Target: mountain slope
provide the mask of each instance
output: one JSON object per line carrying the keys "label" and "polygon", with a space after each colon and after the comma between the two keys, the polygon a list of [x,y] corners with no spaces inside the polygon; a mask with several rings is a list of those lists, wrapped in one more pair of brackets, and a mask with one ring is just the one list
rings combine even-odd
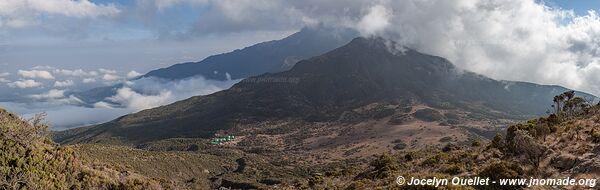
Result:
{"label": "mountain slope", "polygon": [[70,134],[56,140],[63,142],[92,142],[113,140],[130,143],[138,143],[175,137],[208,137],[220,130],[224,130],[264,121],[290,120],[315,121],[336,121],[347,112],[374,103],[409,104],[422,104],[436,108],[450,110],[463,110],[495,119],[511,118],[520,119],[544,113],[548,108],[553,96],[568,89],[556,86],[547,86],[518,82],[496,81],[474,73],[459,70],[444,58],[423,54],[407,48],[404,52],[390,51],[390,47],[394,47],[393,42],[377,39],[356,38],[346,45],[323,55],[299,62],[291,70],[273,74],[265,74],[243,80],[229,89],[206,96],[195,97],[169,105],[125,116],[110,122],[75,132],[65,132]]}
{"label": "mountain slope", "polygon": [[[287,70],[293,67],[296,62],[308,58],[322,54],[347,43],[358,34],[348,29],[338,29],[321,26],[307,27],[285,38],[261,43],[231,52],[210,56],[201,61],[177,64],[172,66],[151,71],[137,79],[148,77],[154,77],[169,80],[177,80],[199,76],[209,80],[215,80],[240,79],[258,75],[269,72],[278,72]],[[73,92],[71,93],[91,106],[95,103],[101,101],[110,102],[107,98],[115,95],[118,89],[124,86],[122,84],[96,88],[80,92]]]}
{"label": "mountain slope", "polygon": [[0,189],[161,189],[159,182],[153,180],[133,173],[122,173],[103,166],[89,164],[82,161],[74,152],[70,147],[63,147],[59,146],[46,137],[46,126],[40,123],[42,121],[36,118],[30,123],[23,120],[15,115],[0,108]]}
{"label": "mountain slope", "polygon": [[[320,179],[317,183],[313,183],[313,189],[325,188],[333,186],[340,186],[347,189],[394,189],[400,187],[396,182],[397,176],[402,176],[406,179],[413,177],[422,179],[436,177],[450,179],[456,176],[475,176],[497,182],[501,179],[528,179],[537,176],[542,176],[547,179],[593,179],[592,183],[568,184],[556,185],[552,184],[536,183],[513,186],[491,183],[486,186],[462,186],[458,189],[597,189],[596,179],[600,176],[600,159],[597,155],[600,148],[600,133],[598,129],[600,125],[600,105],[585,105],[581,112],[569,114],[565,112],[535,119],[509,127],[505,136],[498,134],[491,142],[481,144],[477,143],[467,146],[458,146],[454,144],[450,144],[441,149],[431,148],[412,151],[405,151],[381,155],[371,160],[369,165],[360,167],[356,169],[351,165],[319,171],[323,173],[332,173]],[[432,186],[420,186],[424,189],[437,189]]]}
{"label": "mountain slope", "polygon": [[211,56],[199,62],[194,62],[178,64],[149,72],[143,77],[156,77],[170,79],[181,79],[198,75],[202,75],[205,79],[220,80],[227,80],[226,72],[231,79],[238,79],[245,78],[269,72],[278,72],[290,69],[297,61],[321,54],[341,46],[358,35],[354,32],[324,27],[305,27],[300,31],[289,36],[283,39],[260,43],[243,49],[227,53]]}

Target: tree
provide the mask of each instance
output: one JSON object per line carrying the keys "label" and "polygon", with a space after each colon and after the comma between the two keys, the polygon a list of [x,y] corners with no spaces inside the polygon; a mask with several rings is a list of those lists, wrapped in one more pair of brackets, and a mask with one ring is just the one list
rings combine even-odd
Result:
{"label": "tree", "polygon": [[571,99],[570,99],[564,103],[564,109],[568,116],[575,116],[579,114],[584,113],[590,107],[586,100],[581,97],[576,97]]}
{"label": "tree", "polygon": [[555,109],[555,114],[557,114],[557,115],[561,113],[561,105],[564,100],[564,94],[561,94],[556,96],[553,98],[553,102],[556,104],[553,106]]}
{"label": "tree", "polygon": [[573,99],[575,96],[575,92],[573,91],[568,91],[563,93],[567,101]]}
{"label": "tree", "polygon": [[570,116],[574,116],[581,113],[586,112],[590,105],[589,101],[581,97],[576,97],[574,91],[568,91],[554,97],[553,99],[554,105],[551,106],[555,109],[555,114],[558,116],[564,116],[562,115]]}

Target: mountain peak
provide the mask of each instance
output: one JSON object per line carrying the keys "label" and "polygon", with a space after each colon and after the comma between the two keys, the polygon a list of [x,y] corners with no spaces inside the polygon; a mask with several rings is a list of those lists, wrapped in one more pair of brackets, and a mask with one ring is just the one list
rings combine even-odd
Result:
{"label": "mountain peak", "polygon": [[261,43],[238,50],[222,54],[210,56],[201,61],[178,64],[169,67],[151,71],[143,77],[154,77],[170,79],[181,79],[200,75],[207,79],[218,80],[227,80],[226,73],[230,75],[232,80],[239,79],[262,74],[268,72],[278,72],[287,70],[294,66],[298,61],[318,55],[336,48],[345,44],[358,34],[354,31],[349,29],[320,26],[304,27],[299,31],[285,38]]}
{"label": "mountain peak", "polygon": [[436,56],[424,54],[414,50],[407,49],[400,54],[395,51],[399,45],[391,40],[359,37],[353,39],[350,43],[324,54],[298,62],[288,71],[264,74],[244,79],[229,89],[205,96],[198,96],[169,105],[139,112],[91,128],[60,140],[65,142],[94,141],[95,136],[115,134],[114,138],[136,143],[175,137],[208,137],[220,130],[228,130],[240,125],[272,121],[298,120],[311,122],[315,121],[336,122],[345,113],[374,104],[391,104],[391,102],[407,102],[411,105],[419,105],[439,109],[456,110],[483,115],[488,118],[521,118],[544,113],[547,108],[545,102],[552,102],[554,87],[531,87],[516,83],[509,91],[505,87],[505,83],[468,72],[457,72],[455,67],[446,59]]}

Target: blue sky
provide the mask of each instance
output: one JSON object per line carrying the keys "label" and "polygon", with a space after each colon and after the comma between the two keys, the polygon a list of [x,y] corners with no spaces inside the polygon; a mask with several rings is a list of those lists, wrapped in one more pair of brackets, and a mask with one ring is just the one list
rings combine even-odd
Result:
{"label": "blue sky", "polygon": [[552,5],[560,7],[564,9],[570,9],[574,10],[576,14],[581,15],[586,15],[589,10],[594,10],[598,12],[600,8],[600,1],[596,0],[545,0],[551,5]]}

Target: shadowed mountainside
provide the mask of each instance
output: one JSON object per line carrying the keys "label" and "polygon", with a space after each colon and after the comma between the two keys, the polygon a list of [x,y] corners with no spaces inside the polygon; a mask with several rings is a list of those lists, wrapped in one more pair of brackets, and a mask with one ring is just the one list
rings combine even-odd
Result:
{"label": "shadowed mountainside", "polygon": [[[269,73],[246,79],[227,90],[204,96],[198,96],[169,105],[143,111],[122,117],[110,122],[80,130],[62,132],[56,140],[65,143],[92,142],[109,142],[114,140],[127,143],[139,143],[176,137],[210,137],[217,131],[262,121],[277,120],[336,121],[343,113],[359,107],[378,102],[417,102],[439,109],[458,109],[481,114],[491,118],[521,119],[545,113],[550,107],[548,102],[552,102],[553,95],[568,90],[558,86],[549,86],[520,82],[498,81],[471,72],[459,70],[451,63],[443,58],[420,53],[411,49],[397,50],[395,43],[376,38],[356,38],[346,45],[320,56],[299,62],[291,70],[273,74]],[[594,97],[588,94],[578,93],[583,96]]]}
{"label": "shadowed mountainside", "polygon": [[293,67],[295,63],[301,60],[324,53],[347,43],[358,34],[349,30],[335,29],[321,26],[319,27],[306,27],[299,31],[283,39],[265,42],[231,52],[207,57],[203,61],[177,64],[169,67],[155,70],[148,73],[143,77],[155,77],[169,79],[181,79],[191,77],[197,75],[202,75],[205,79],[220,80],[227,80],[226,72],[231,79],[240,79],[258,75],[268,72],[278,72],[287,70]]}
{"label": "shadowed mountainside", "polygon": [[[138,78],[149,77],[154,77],[167,80],[178,80],[200,76],[209,80],[218,80],[222,81],[230,79],[235,80],[258,75],[269,72],[278,72],[287,70],[293,67],[298,61],[322,54],[341,46],[347,43],[359,34],[349,29],[342,29],[330,28],[323,26],[316,26],[314,27],[306,27],[299,31],[283,39],[259,43],[245,48],[226,53],[210,56],[198,62],[191,62],[172,65],[172,66],[151,71],[144,75]],[[73,92],[74,95],[90,105],[100,101],[104,101],[111,102],[105,99],[115,95],[118,89],[123,87],[123,83],[115,85],[95,88],[81,92]]]}

